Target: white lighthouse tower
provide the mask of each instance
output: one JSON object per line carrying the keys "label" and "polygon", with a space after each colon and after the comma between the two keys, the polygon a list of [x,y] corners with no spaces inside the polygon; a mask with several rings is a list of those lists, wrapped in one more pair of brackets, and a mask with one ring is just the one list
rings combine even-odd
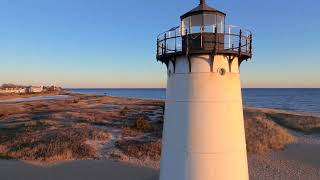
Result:
{"label": "white lighthouse tower", "polygon": [[252,36],[250,32],[235,26],[225,25],[225,18],[226,14],[208,6],[204,0],[200,0],[200,4],[194,9],[181,16],[181,25],[159,35],[157,42],[157,60],[167,64],[167,94],[164,125],[160,180],[248,180],[247,158],[244,127],[240,75],[239,67],[243,61],[252,57]]}

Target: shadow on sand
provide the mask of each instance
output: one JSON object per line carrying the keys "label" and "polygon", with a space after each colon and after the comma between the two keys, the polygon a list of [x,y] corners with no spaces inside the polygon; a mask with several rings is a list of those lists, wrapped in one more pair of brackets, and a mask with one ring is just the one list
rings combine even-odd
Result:
{"label": "shadow on sand", "polygon": [[5,160],[1,159],[0,162],[0,168],[1,180],[23,180],[27,179],[38,180],[93,180],[147,180],[158,180],[159,172],[156,170],[147,168],[137,167],[123,163],[115,162],[106,160],[96,161],[91,160],[79,161],[66,162],[64,163],[46,166],[40,166],[31,164],[26,162],[14,160]]}

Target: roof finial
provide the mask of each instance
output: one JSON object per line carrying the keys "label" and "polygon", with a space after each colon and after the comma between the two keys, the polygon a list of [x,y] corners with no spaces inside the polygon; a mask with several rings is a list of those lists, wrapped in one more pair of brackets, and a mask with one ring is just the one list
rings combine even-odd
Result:
{"label": "roof finial", "polygon": [[200,5],[205,4],[206,4],[206,1],[204,0],[200,0]]}

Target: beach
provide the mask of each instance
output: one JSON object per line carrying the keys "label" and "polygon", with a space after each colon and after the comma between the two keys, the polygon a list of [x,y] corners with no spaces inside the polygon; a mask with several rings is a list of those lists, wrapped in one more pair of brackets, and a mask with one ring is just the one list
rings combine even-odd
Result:
{"label": "beach", "polygon": [[[162,100],[142,99],[96,95],[90,95],[71,93],[65,93],[66,97],[62,99],[39,100],[20,102],[0,102],[0,169],[1,179],[112,179],[125,179],[157,180],[159,175],[164,102]],[[317,155],[320,150],[320,138],[318,134],[320,127],[320,117],[312,114],[261,108],[244,108],[250,179],[320,179],[320,160]]]}
{"label": "beach", "polygon": [[104,179],[113,180],[153,180],[158,179],[158,171],[153,169],[143,167],[139,167],[128,164],[110,161],[100,161],[75,161],[59,164],[48,166],[38,166],[24,162],[20,161],[0,161],[0,171],[2,180],[24,180],[28,179],[37,180],[68,180],[72,179],[81,180],[106,180]]}

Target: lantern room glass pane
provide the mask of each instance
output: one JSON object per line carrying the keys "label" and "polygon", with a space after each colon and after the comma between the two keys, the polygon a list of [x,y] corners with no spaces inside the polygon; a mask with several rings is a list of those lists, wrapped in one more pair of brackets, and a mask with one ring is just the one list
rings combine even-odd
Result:
{"label": "lantern room glass pane", "polygon": [[190,26],[190,17],[188,17],[182,20],[182,26],[181,30],[182,30],[181,34],[184,35],[187,33],[185,32],[190,33],[190,28],[189,30]]}
{"label": "lantern room glass pane", "polygon": [[201,30],[203,26],[203,15],[199,14],[201,15],[197,15],[191,16],[191,33],[197,33],[201,32]]}
{"label": "lantern room glass pane", "polygon": [[215,18],[216,20],[216,15],[210,14],[204,14],[204,32],[214,32],[216,26],[216,22],[215,24],[216,21]]}
{"label": "lantern room glass pane", "polygon": [[218,33],[224,33],[224,17],[219,15],[217,17],[217,25]]}

